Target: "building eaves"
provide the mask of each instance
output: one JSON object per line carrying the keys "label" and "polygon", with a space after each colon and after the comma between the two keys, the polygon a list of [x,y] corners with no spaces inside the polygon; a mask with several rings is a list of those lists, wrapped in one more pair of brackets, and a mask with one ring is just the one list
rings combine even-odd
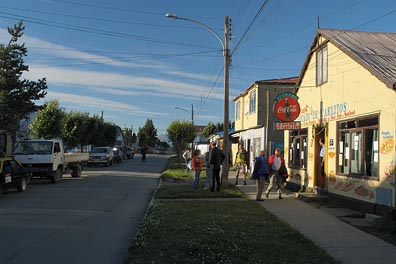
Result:
{"label": "building eaves", "polygon": [[303,78],[309,62],[312,56],[318,48],[318,41],[321,36],[345,53],[375,76],[386,85],[390,88],[396,89],[396,33],[376,32],[366,32],[345,30],[325,29],[318,29],[310,50],[308,54],[303,67],[300,73],[298,82],[297,83],[297,90],[300,85]]}

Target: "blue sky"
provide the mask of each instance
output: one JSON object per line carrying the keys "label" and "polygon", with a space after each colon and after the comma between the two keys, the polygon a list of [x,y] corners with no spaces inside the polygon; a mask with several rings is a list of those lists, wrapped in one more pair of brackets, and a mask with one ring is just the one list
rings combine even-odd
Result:
{"label": "blue sky", "polygon": [[[48,93],[45,100],[58,99],[63,108],[99,115],[104,112],[104,120],[136,130],[143,126],[148,118],[152,119],[159,134],[165,134],[170,123],[175,120],[191,120],[191,106],[194,106],[194,124],[204,125],[223,121],[223,58],[220,42],[209,32],[195,24],[180,20],[167,19],[164,15],[170,13],[200,21],[214,30],[223,38],[225,15],[232,19],[230,48],[233,55],[230,73],[230,120],[234,118],[233,99],[254,82],[260,80],[298,76],[316,32],[320,16],[320,28],[386,32],[395,32],[396,1],[388,0],[283,0],[261,1],[255,0],[203,0],[197,1],[176,0],[0,0],[0,43],[7,43],[10,39],[5,29],[23,19],[26,29],[22,41],[26,43],[28,54],[26,61],[31,70],[24,77],[32,80],[47,77]],[[257,11],[264,5],[261,14]],[[175,109],[175,105],[186,110]]]}

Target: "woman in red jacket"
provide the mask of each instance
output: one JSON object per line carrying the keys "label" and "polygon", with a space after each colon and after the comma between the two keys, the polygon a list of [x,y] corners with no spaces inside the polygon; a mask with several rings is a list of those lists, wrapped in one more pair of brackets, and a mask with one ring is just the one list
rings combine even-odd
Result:
{"label": "woman in red jacket", "polygon": [[198,149],[194,151],[194,156],[191,162],[192,169],[194,178],[192,185],[192,189],[195,190],[199,189],[198,188],[199,183],[199,179],[202,168],[202,161],[200,157],[201,153],[199,149]]}
{"label": "woman in red jacket", "polygon": [[285,161],[283,157],[281,156],[281,152],[280,148],[276,148],[274,154],[269,157],[268,160],[269,165],[271,172],[270,182],[265,193],[266,198],[269,198],[269,193],[273,187],[275,180],[278,188],[278,198],[282,200],[282,195],[281,188],[283,188],[283,176],[279,174],[279,170],[281,166],[285,166]]}

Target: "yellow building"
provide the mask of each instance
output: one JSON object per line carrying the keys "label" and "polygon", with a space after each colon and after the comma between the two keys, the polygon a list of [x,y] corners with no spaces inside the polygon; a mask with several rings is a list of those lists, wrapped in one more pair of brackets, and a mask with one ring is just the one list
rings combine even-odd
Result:
{"label": "yellow building", "polygon": [[[384,211],[395,207],[395,169],[396,159],[395,144],[396,122],[396,33],[381,33],[318,29],[295,88],[302,112],[296,121],[301,121],[301,130],[291,130],[285,133],[285,157],[291,175],[289,182],[308,189],[317,188],[333,197],[351,201],[355,204],[372,212]],[[324,138],[324,176],[321,171],[320,138]]]}
{"label": "yellow building", "polygon": [[248,168],[253,168],[253,159],[260,154],[261,149],[271,153],[275,147],[280,147],[283,151],[283,131],[275,131],[273,123],[278,121],[272,110],[274,106],[274,98],[279,94],[285,92],[293,92],[298,77],[292,77],[290,78],[276,79],[256,81],[251,85],[242,93],[234,99],[235,109],[235,132],[230,133],[233,143],[232,147],[233,159],[233,163],[238,149],[238,143],[243,144],[249,155],[248,159],[249,161]]}

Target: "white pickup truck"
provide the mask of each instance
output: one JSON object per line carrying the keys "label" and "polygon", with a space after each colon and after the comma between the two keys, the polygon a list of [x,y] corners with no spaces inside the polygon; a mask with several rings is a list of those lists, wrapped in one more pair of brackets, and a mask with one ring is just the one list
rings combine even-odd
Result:
{"label": "white pickup truck", "polygon": [[71,175],[73,177],[80,177],[83,169],[83,164],[89,160],[89,153],[64,153],[63,143],[61,139],[51,139],[47,140],[43,139],[31,139],[29,140],[24,140],[17,143],[14,152],[14,157],[26,168],[31,172],[33,177],[42,177],[49,178],[54,183],[59,182],[62,178],[63,174],[68,168],[72,170]]}

